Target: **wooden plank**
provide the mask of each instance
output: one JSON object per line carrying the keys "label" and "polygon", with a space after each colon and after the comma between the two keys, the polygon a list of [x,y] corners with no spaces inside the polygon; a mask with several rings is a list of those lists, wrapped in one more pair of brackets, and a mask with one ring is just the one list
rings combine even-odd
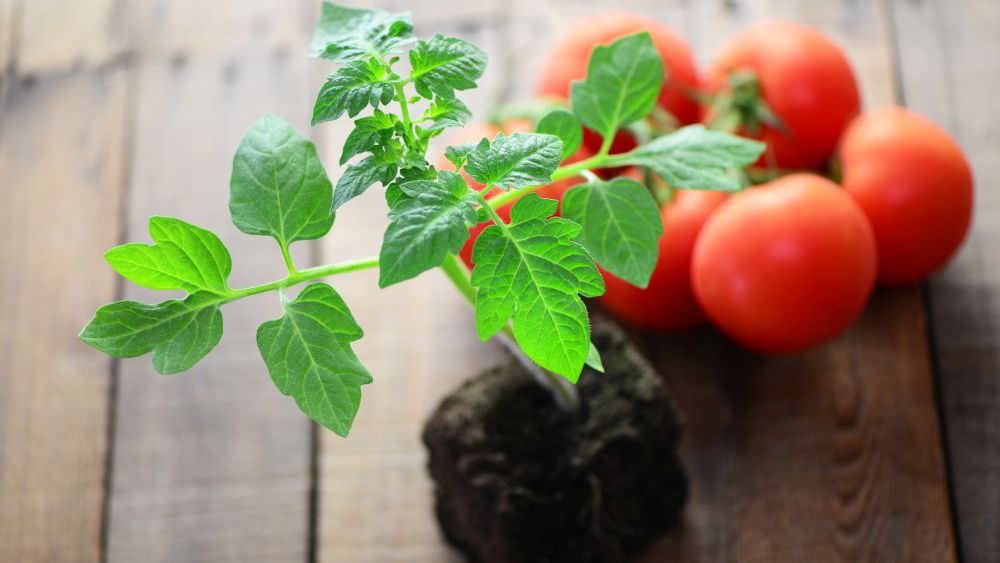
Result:
{"label": "wooden plank", "polygon": [[[0,107],[3,107],[7,92],[10,87],[10,82],[15,79],[14,57],[19,29],[18,25],[20,10],[20,0],[0,0]],[[0,131],[2,131],[3,123],[2,117],[0,117]]]}
{"label": "wooden plank", "polygon": [[[74,337],[98,306],[114,298],[116,282],[110,272],[95,266],[106,248],[118,242],[127,129],[128,71],[119,65],[55,75],[28,75],[57,69],[53,57],[87,62],[92,46],[119,39],[113,30],[98,30],[85,24],[66,34],[75,41],[48,46],[36,41],[53,23],[68,23],[63,19],[41,23],[38,17],[49,5],[10,0],[0,1],[0,56],[4,81],[0,87],[0,184],[4,185],[5,203],[0,209],[0,262],[8,265],[0,273],[0,307],[7,321],[0,328],[0,561],[58,560],[97,561],[101,557],[111,360],[94,352]],[[106,5],[92,5],[94,18],[110,15]]]}
{"label": "wooden plank", "polygon": [[19,70],[24,73],[53,72],[75,67],[95,67],[107,62],[123,52],[127,39],[123,13],[117,0],[94,0],[80,1],[50,0],[21,0],[21,27],[18,39],[20,45],[17,64]]}
{"label": "wooden plank", "polygon": [[995,65],[1000,52],[1000,3],[984,1],[954,3],[927,1],[892,3],[899,53],[899,73],[905,105],[937,122],[954,135],[970,156],[977,184],[973,229],[960,254],[944,272],[932,280],[929,288],[935,352],[947,433],[961,549],[966,562],[996,561],[1000,550],[1000,356],[1000,266],[995,259],[1000,237],[1000,195],[996,189],[1000,166],[1000,121],[993,103],[1000,84]]}
{"label": "wooden plank", "polygon": [[15,0],[0,0],[0,77],[0,84],[4,84],[9,69],[8,68],[12,62],[12,58],[14,43],[16,39],[15,32],[16,27],[15,20],[17,18],[19,5]]}
{"label": "wooden plank", "polygon": [[313,13],[318,11],[321,0],[216,0],[205,2],[190,0],[146,0],[127,3],[124,8],[136,49],[145,54],[190,56],[264,45],[293,51],[299,58],[309,53],[308,35],[314,23]]}
{"label": "wooden plank", "polygon": [[[426,457],[420,438],[423,422],[439,400],[461,381],[498,362],[501,354],[496,343],[482,344],[475,335],[471,309],[440,272],[434,271],[385,290],[378,289],[376,271],[334,277],[329,281],[341,292],[366,334],[355,348],[375,377],[374,383],[364,388],[362,406],[350,437],[344,440],[328,432],[321,432],[317,560],[330,562],[377,563],[424,561],[461,561],[442,541],[432,514],[432,488],[425,469]],[[381,189],[373,189],[344,207],[324,245],[324,261],[342,260],[377,253],[386,223],[386,209]],[[438,32],[464,37],[487,50],[492,59],[503,39],[496,27],[448,27],[440,21],[433,27],[417,27],[417,33],[425,36]],[[326,162],[333,177],[340,175],[335,165],[350,125],[346,120],[322,126]],[[481,82],[481,88],[462,96],[476,115],[482,118],[498,77],[492,67]],[[413,6],[415,18],[421,6]]]}
{"label": "wooden plank", "polygon": [[[224,312],[226,331],[220,346],[189,372],[168,378],[156,376],[147,358],[122,362],[115,441],[109,546],[109,561],[302,561],[309,553],[311,425],[294,404],[275,389],[255,348],[256,325],[281,314],[276,296],[270,295],[226,305]],[[128,240],[147,240],[146,220],[151,213],[179,217],[217,232],[233,253],[234,268],[231,283],[238,287],[283,277],[285,271],[274,240],[238,233],[227,214],[228,185],[232,156],[245,130],[265,112],[274,111],[305,132],[310,108],[309,61],[278,43],[245,45],[234,39],[231,48],[217,45],[203,53],[201,44],[162,55],[150,51],[140,64],[137,89],[138,102],[131,199],[128,214]],[[275,27],[279,18],[299,22],[297,8],[275,9]],[[300,265],[308,264],[308,244],[293,248]],[[127,297],[152,300],[152,294],[129,286]],[[196,9],[183,11],[192,30],[199,25]]]}
{"label": "wooden plank", "polygon": [[118,241],[120,204],[122,198],[128,81],[126,69],[117,68],[11,81],[2,113],[3,133],[0,137],[0,183],[5,201],[0,207],[0,306],[4,320],[0,325],[0,561],[99,561],[111,360],[87,347],[75,337],[97,307],[113,299],[117,282],[109,269],[100,267],[103,252]]}

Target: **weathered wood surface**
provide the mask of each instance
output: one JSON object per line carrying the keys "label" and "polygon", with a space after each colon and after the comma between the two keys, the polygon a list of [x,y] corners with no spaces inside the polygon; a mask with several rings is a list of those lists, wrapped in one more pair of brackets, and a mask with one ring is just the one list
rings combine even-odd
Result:
{"label": "weathered wood surface", "polygon": [[[217,348],[191,371],[171,377],[157,376],[147,358],[122,363],[117,397],[108,544],[108,561],[300,561],[309,556],[311,427],[292,401],[276,392],[256,350],[255,329],[258,323],[281,315],[275,295],[228,304],[224,311],[225,336]],[[311,92],[310,61],[289,47],[287,36],[306,18],[296,4],[273,1],[251,3],[245,12],[233,3],[211,7],[203,2],[171,2],[131,13],[139,33],[134,47],[143,55],[135,70],[136,106],[126,240],[148,240],[147,219],[154,214],[181,218],[218,233],[233,253],[232,285],[237,288],[282,277],[285,268],[273,239],[242,234],[232,225],[227,210],[232,156],[245,130],[266,111],[279,114],[305,132]],[[128,285],[126,298],[154,301],[164,297]],[[302,265],[308,265],[308,246],[300,243],[295,249]],[[234,13],[233,29],[227,28],[222,13]],[[246,39],[249,31],[259,34],[257,42]]]}
{"label": "weathered wood surface", "polygon": [[[234,284],[249,284],[281,275],[282,265],[271,240],[237,233],[225,212],[231,154],[244,130],[264,111],[275,111],[306,132],[308,109],[326,66],[304,59],[318,6],[312,1],[0,0],[0,187],[5,198],[0,213],[0,506],[0,561],[87,561],[105,558],[115,561],[458,561],[436,532],[419,434],[424,417],[453,386],[501,357],[497,346],[476,340],[468,307],[437,271],[377,294],[372,271],[333,279],[367,333],[356,349],[374,374],[350,440],[313,432],[292,401],[275,392],[254,348],[254,326],[279,312],[268,296],[226,307],[223,343],[193,371],[167,378],[154,375],[146,358],[115,363],[89,350],[73,337],[97,305],[121,296],[121,288],[99,256],[122,237],[145,241],[147,215],[176,215],[217,231],[234,251]],[[1000,272],[991,260],[1000,201],[988,190],[997,161],[994,74],[1000,13],[996,3],[967,1],[959,8],[941,0],[819,3],[794,0],[535,2],[523,0],[460,3],[394,0],[374,3],[391,10],[413,10],[418,33],[446,32],[471,39],[490,52],[491,67],[481,89],[466,99],[480,118],[496,100],[529,97],[541,54],[557,31],[576,15],[607,9],[636,9],[676,28],[706,63],[731,33],[760,18],[787,17],[819,27],[841,41],[853,60],[869,107],[887,104],[898,98],[951,130],[970,152],[979,183],[975,231],[958,261],[931,285],[931,317],[927,317],[920,289],[881,290],[859,324],[832,344],[792,358],[764,359],[740,351],[709,329],[671,337],[635,332],[634,337],[662,370],[688,423],[683,458],[696,480],[682,526],[654,547],[646,561],[949,561],[957,556],[935,400],[932,357],[940,375],[962,552],[968,562],[996,561],[1000,548],[1000,399],[996,306]],[[373,190],[344,209],[320,254],[326,262],[374,253],[386,221],[380,190]],[[313,129],[333,178],[346,123]],[[126,288],[127,298],[152,298],[151,293]],[[303,243],[296,251],[302,265],[311,257]]]}
{"label": "weathered wood surface", "polygon": [[[16,5],[6,1],[3,8],[4,97],[0,117],[0,270],[0,367],[0,561],[97,561],[100,557],[102,514],[106,474],[108,398],[112,360],[95,355],[74,336],[97,306],[114,298],[118,283],[110,271],[97,266],[105,249],[118,242],[126,146],[127,71],[121,64],[54,74],[40,62],[38,45],[29,41],[18,45],[11,39]],[[45,60],[76,57],[76,45],[47,46]],[[25,16],[20,33],[34,33],[36,20]],[[98,44],[107,38],[93,33],[86,38]],[[7,70],[20,67],[26,71],[16,76]],[[30,14],[35,7],[22,6]]]}
{"label": "weathered wood surface", "polygon": [[1000,54],[1000,2],[949,2],[940,0],[919,2],[896,1],[891,5],[900,53],[899,73],[905,105],[935,120],[951,132],[969,153],[977,183],[974,224],[970,237],[954,263],[930,283],[930,313],[933,320],[933,341],[954,481],[954,491],[961,550],[966,562],[1000,562],[1000,352],[1000,192],[996,189],[1000,170],[1000,112],[996,101],[1000,83],[996,65]]}

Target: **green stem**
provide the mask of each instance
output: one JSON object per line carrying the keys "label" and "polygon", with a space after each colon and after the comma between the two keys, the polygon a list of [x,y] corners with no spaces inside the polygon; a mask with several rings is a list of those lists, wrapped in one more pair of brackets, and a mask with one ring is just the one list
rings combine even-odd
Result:
{"label": "green stem", "polygon": [[395,83],[396,100],[400,105],[403,124],[404,126],[404,135],[406,139],[408,147],[415,147],[413,136],[413,126],[409,111],[409,107],[404,88],[407,81],[405,81]]}
{"label": "green stem", "polygon": [[459,257],[453,254],[449,254],[446,258],[441,267],[447,277],[453,284],[462,296],[473,306],[475,306],[476,294],[475,288],[471,284],[471,275],[469,270]]}
{"label": "green stem", "polygon": [[297,272],[294,263],[287,245],[281,243],[281,254],[289,276],[294,276]]}
{"label": "green stem", "polygon": [[485,189],[481,190],[477,195],[482,206],[490,216],[494,223],[502,229],[506,230],[507,225],[497,213],[495,209],[499,206],[493,204],[493,199],[487,200],[483,194],[488,193],[494,187],[491,185],[487,185]]}
{"label": "green stem", "polygon": [[609,135],[605,136],[603,139],[602,144],[598,152],[597,156],[607,156],[609,153],[617,131],[616,131]]}
{"label": "green stem", "polygon": [[308,281],[333,275],[378,267],[378,257],[369,257],[361,259],[319,266],[296,271],[283,279],[245,288],[233,290],[227,295],[226,301],[231,301],[258,294],[285,288]]}
{"label": "green stem", "polygon": [[[554,182],[572,177],[581,174],[581,171],[604,167],[612,158],[606,155],[599,155],[574,163],[562,166],[555,170],[551,177],[551,181]],[[508,191],[499,194],[487,200],[489,208],[496,209],[503,207],[520,198],[545,186],[545,184],[540,185],[531,186]],[[489,190],[483,190],[484,193]]]}
{"label": "green stem", "polygon": [[503,329],[505,344],[514,355],[519,358],[524,366],[540,385],[549,390],[555,403],[563,410],[567,412],[575,412],[579,407],[580,400],[577,388],[571,383],[559,375],[543,368],[533,362],[521,351],[513,332],[513,326],[508,322]]}
{"label": "green stem", "polygon": [[[575,411],[579,404],[578,394],[574,386],[557,374],[545,370],[528,359],[520,349],[515,338],[511,324],[507,323],[503,329],[504,337],[500,338],[504,344],[521,362],[537,381],[553,395],[553,399],[559,407],[569,412]],[[469,270],[459,257],[453,254],[449,254],[443,263],[441,267],[446,276],[469,303],[475,308],[476,290],[471,284]],[[493,219],[499,221],[499,216]]]}

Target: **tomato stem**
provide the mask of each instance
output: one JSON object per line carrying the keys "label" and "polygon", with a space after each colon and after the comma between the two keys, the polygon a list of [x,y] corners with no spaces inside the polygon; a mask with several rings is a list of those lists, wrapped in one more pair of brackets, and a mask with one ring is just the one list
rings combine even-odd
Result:
{"label": "tomato stem", "polygon": [[225,296],[227,302],[266,292],[284,289],[308,281],[339,274],[377,267],[379,263],[378,258],[373,256],[365,258],[324,265],[291,272],[286,278],[245,288],[232,290]]}

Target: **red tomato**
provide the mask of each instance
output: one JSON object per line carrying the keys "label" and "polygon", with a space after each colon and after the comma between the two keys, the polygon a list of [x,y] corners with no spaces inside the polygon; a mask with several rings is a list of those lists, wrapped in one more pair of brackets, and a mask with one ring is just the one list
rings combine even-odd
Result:
{"label": "red tomato", "polygon": [[734,71],[749,70],[755,73],[764,100],[783,122],[786,133],[763,124],[757,136],[768,144],[768,151],[760,160],[761,165],[788,168],[821,168],[835,152],[839,139],[852,118],[859,112],[860,99],[854,74],[844,53],[831,39],[813,29],[793,22],[770,22],[753,26],[732,39],[722,51],[708,73],[707,82],[708,90],[717,92],[726,88],[728,75]]}
{"label": "red tomato", "polygon": [[[687,44],[668,27],[639,15],[625,12],[599,13],[579,20],[570,25],[566,33],[557,39],[542,67],[536,89],[538,95],[569,99],[571,82],[584,78],[592,48],[610,43],[622,36],[643,31],[648,31],[664,63],[664,69],[667,77],[659,97],[659,105],[674,115],[682,125],[698,122],[701,109],[691,93],[698,87],[699,81],[693,55]],[[625,152],[635,146],[634,138],[626,133],[618,133],[612,147],[612,153]],[[585,144],[595,153],[600,147],[602,139],[595,133],[587,131],[585,135]]]}
{"label": "red tomato", "polygon": [[849,196],[835,184],[821,177],[808,174],[794,174],[735,195],[710,218],[696,242],[692,266],[692,283],[698,300],[711,320],[733,339],[751,349],[772,353],[794,352],[823,342],[839,334],[859,316],[873,288],[877,266],[874,236],[865,216]]}
{"label": "red tomato", "polygon": [[973,178],[969,164],[960,147],[948,134],[928,120],[902,108],[888,108],[864,114],[847,130],[841,149],[844,187],[868,217],[874,232],[879,254],[878,280],[889,285],[921,281],[942,267],[962,244],[970,225],[973,205]]}
{"label": "red tomato", "polygon": [[[500,131],[508,134],[529,132],[534,131],[531,122],[524,119],[512,119],[504,123],[501,129],[489,124],[472,124],[457,132],[448,141],[449,145],[454,145],[477,141],[485,137],[491,139]],[[544,198],[560,200],[568,189],[582,181],[579,177],[559,181],[538,189],[535,193]],[[471,255],[474,243],[479,234],[490,223],[486,222],[470,228],[470,237],[458,254],[468,267],[472,267]],[[565,162],[576,162],[590,157],[593,153],[585,147],[581,147],[577,152],[568,158]],[[436,161],[437,169],[454,170],[454,166],[442,155]],[[498,214],[505,222],[510,220],[510,205],[497,209]],[[473,189],[482,190],[484,186],[474,181],[463,172],[464,177]],[[493,195],[501,191],[495,187],[487,196]]]}
{"label": "red tomato", "polygon": [[710,216],[728,197],[726,193],[709,191],[678,190],[672,201],[662,209],[661,214],[664,230],[659,242],[659,256],[655,270],[646,289],[641,289],[609,273],[602,270],[606,286],[606,292],[600,299],[604,306],[619,318],[640,327],[657,330],[679,330],[699,325],[705,321],[705,316],[695,298],[691,282],[690,268],[694,245],[700,231]]}

